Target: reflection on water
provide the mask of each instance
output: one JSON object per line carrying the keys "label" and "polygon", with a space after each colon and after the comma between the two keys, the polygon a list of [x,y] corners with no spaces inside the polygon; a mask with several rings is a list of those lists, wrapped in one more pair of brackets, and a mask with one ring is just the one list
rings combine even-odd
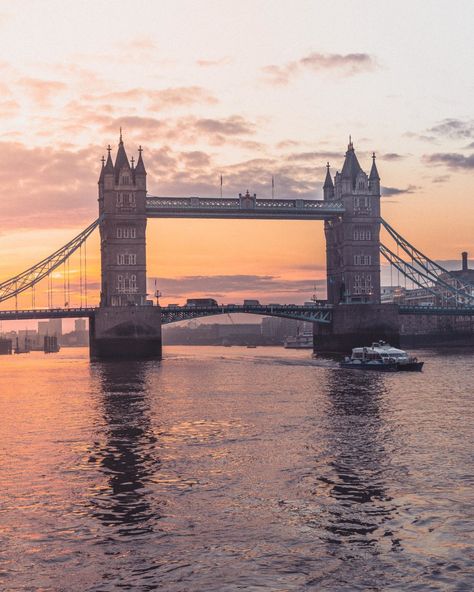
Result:
{"label": "reflection on water", "polygon": [[157,455],[156,440],[151,426],[149,397],[147,385],[147,364],[135,362],[125,364],[119,363],[93,364],[91,371],[100,388],[99,402],[102,407],[104,421],[103,440],[94,442],[90,450],[89,462],[95,464],[105,478],[107,485],[95,490],[92,502],[94,516],[103,522],[104,526],[117,525],[119,534],[131,536],[153,531],[154,523],[160,516],[159,509],[151,507],[147,494],[147,486],[150,478],[159,468],[160,462]]}
{"label": "reflection on water", "polygon": [[329,507],[326,527],[331,536],[327,539],[331,542],[342,542],[347,536],[351,542],[358,542],[365,545],[376,544],[379,538],[369,536],[379,529],[394,509],[391,498],[388,494],[384,476],[389,460],[383,440],[384,421],[380,411],[380,405],[385,393],[384,376],[380,375],[341,373],[342,372],[328,374],[328,395],[331,407],[328,415],[327,446],[332,458],[327,467],[327,473],[318,478],[328,487],[330,497],[335,502]]}
{"label": "reflection on water", "polygon": [[201,348],[172,348],[162,363],[89,364],[86,350],[67,350],[47,357],[35,354],[0,358],[2,374],[0,448],[0,589],[88,592],[164,590],[170,592],[298,591],[419,590],[474,590],[472,529],[474,420],[472,354],[451,354],[447,365],[435,354],[426,353],[425,372],[380,375],[341,370],[333,363],[310,359],[307,352],[268,348]]}

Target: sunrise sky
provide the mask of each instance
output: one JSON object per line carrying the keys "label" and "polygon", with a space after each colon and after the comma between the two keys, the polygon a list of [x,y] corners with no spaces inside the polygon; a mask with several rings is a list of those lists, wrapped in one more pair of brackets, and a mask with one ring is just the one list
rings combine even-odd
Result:
{"label": "sunrise sky", "polygon": [[[129,158],[143,145],[149,194],[219,196],[219,175],[224,175],[224,195],[233,196],[248,189],[262,198],[271,196],[271,175],[275,175],[275,196],[320,198],[326,160],[331,162],[333,172],[341,168],[350,133],[362,166],[368,170],[371,151],[376,150],[383,189],[382,215],[419,248],[437,260],[457,260],[464,249],[474,257],[474,81],[473,0],[429,1],[245,1],[120,1],[24,0],[20,3],[0,1],[0,185],[2,189],[2,215],[0,281],[5,280],[54,251],[97,218],[97,183],[101,158],[109,142],[115,150],[121,126]],[[246,296],[281,302],[301,302],[311,296],[315,280],[321,286],[325,275],[325,249],[322,222],[149,220],[148,233],[148,273],[164,294],[163,303],[180,302],[190,295],[208,295],[236,303]],[[89,247],[90,304],[97,300],[98,272],[98,236]],[[58,287],[57,306],[64,304]]]}

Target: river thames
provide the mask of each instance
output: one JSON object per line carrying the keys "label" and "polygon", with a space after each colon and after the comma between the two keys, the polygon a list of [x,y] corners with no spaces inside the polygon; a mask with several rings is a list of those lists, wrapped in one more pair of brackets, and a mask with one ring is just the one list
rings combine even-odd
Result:
{"label": "river thames", "polygon": [[268,348],[175,347],[165,347],[163,362],[117,363],[89,363],[87,349],[65,349],[48,357],[41,353],[1,357],[0,502],[0,589],[7,591],[68,591],[161,590],[175,592],[279,591],[436,590],[473,591],[474,583],[473,487],[474,483],[474,379],[472,351],[417,352],[426,363],[423,373],[368,374],[339,369],[333,361],[311,359],[311,352]]}

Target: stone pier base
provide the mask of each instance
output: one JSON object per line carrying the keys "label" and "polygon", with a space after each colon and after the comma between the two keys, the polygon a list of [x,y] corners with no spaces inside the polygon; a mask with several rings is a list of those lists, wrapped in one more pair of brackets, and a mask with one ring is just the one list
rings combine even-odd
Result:
{"label": "stone pier base", "polygon": [[140,359],[161,359],[162,355],[161,322],[161,308],[152,306],[129,306],[125,307],[101,307],[90,320],[89,330],[90,342],[90,357],[92,361],[102,360],[125,359],[135,360]]}
{"label": "stone pier base", "polygon": [[332,325],[314,324],[314,351],[321,353],[350,353],[352,348],[362,346],[368,346],[375,341],[383,340],[394,346],[399,346],[400,340],[398,306],[391,304],[341,304],[333,308],[333,318]]}

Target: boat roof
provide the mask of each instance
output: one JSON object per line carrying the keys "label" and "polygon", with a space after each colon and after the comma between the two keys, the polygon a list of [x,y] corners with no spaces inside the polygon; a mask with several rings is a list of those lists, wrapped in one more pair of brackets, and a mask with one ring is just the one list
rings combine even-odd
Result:
{"label": "boat roof", "polygon": [[405,354],[407,353],[403,350],[393,347],[389,344],[380,340],[379,342],[375,342],[370,346],[353,348],[352,352],[363,352],[364,350],[369,351],[374,351],[378,353],[393,354]]}

